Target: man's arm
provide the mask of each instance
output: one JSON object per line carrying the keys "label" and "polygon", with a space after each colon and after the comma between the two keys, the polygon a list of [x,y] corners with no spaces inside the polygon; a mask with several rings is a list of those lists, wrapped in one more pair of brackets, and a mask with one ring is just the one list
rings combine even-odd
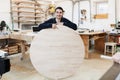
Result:
{"label": "man's arm", "polygon": [[52,28],[52,24],[55,23],[53,19],[50,19],[46,21],[38,26],[39,31],[40,30],[48,28]]}
{"label": "man's arm", "polygon": [[72,30],[77,30],[77,25],[74,23],[65,18],[63,18],[63,25],[68,26],[68,27],[74,29]]}

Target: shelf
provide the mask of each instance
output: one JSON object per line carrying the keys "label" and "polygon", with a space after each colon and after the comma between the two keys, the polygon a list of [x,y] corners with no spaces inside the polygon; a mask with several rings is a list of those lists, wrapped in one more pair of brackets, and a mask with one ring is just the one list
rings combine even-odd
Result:
{"label": "shelf", "polygon": [[46,18],[43,16],[30,16],[26,15],[23,15],[19,16],[14,16],[12,17],[24,18]]}
{"label": "shelf", "polygon": [[42,22],[39,20],[13,20],[16,22],[24,23],[33,22],[33,23],[38,22]]}
{"label": "shelf", "polygon": [[34,1],[35,2],[31,1],[27,1],[21,0],[15,1],[17,0],[12,0],[12,3],[17,4],[17,5],[22,3],[23,4],[33,4],[37,6],[39,6],[43,5],[47,6],[49,5],[39,3]]}
{"label": "shelf", "polygon": [[31,1],[25,1],[21,0],[21,1],[12,0],[12,2],[17,4],[22,3],[34,4],[37,4],[35,2]]}
{"label": "shelf", "polygon": [[44,12],[42,8],[38,7],[36,7],[33,5],[34,6],[30,6],[18,5],[20,6],[15,5],[11,7],[16,8],[27,8],[31,9],[42,10],[40,11]]}
{"label": "shelf", "polygon": [[12,12],[14,12],[18,13],[16,12],[21,13],[29,13],[40,14],[44,14],[44,12],[37,12],[39,11],[35,12],[26,11],[18,10],[20,11],[16,10],[12,10]]}
{"label": "shelf", "polygon": [[33,6],[16,6],[19,8],[26,8],[33,9],[37,9]]}
{"label": "shelf", "polygon": [[42,11],[38,12],[34,12],[37,14],[46,14],[46,12],[44,11],[40,12]]}
{"label": "shelf", "polygon": [[24,13],[34,13],[36,12],[24,11],[12,10],[12,12]]}
{"label": "shelf", "polygon": [[25,16],[15,16],[13,17],[24,18],[45,18],[41,16],[27,16],[23,15]]}
{"label": "shelf", "polygon": [[14,0],[16,1],[12,1],[12,6],[11,4],[12,9],[11,10],[12,14],[11,14],[13,18],[13,21],[15,25],[17,24],[19,29],[20,28],[22,27],[22,24],[32,24],[30,23],[34,24],[38,24],[36,23],[40,24],[42,21],[43,20],[47,19],[46,18],[46,12],[43,10],[41,5],[44,5],[42,4],[41,4],[34,0],[31,1],[27,0]]}

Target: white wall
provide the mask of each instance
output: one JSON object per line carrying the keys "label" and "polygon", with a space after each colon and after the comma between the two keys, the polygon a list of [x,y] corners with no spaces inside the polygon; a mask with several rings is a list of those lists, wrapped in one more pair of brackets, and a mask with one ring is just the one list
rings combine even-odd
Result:
{"label": "white wall", "polygon": [[[87,21],[85,24],[82,24],[78,27],[83,28],[81,27],[88,28],[91,30],[91,29],[98,30],[103,30],[103,29],[107,31],[113,30],[112,29],[110,26],[110,24],[114,24],[115,22],[115,4],[114,6],[115,1],[113,0],[108,0],[108,8],[109,6],[108,13],[108,19],[94,19],[93,17],[96,13],[95,9],[96,11],[95,6],[96,8],[95,1],[99,1],[97,0],[91,0],[91,12],[92,22]],[[90,5],[86,5],[84,6],[88,6]]]}
{"label": "white wall", "polygon": [[[80,27],[84,27],[97,30],[103,30],[101,29],[109,30],[113,29],[110,27],[110,24],[114,24],[115,22],[115,0],[107,0],[109,1],[108,3],[109,7],[108,11],[109,15],[108,19],[92,19],[92,22],[86,22],[86,24],[78,26]],[[12,27],[12,25],[10,13],[10,0],[2,0],[2,2],[0,4],[0,21],[3,20],[5,20],[10,27]],[[63,8],[65,11],[64,17],[65,17],[72,21],[72,6],[73,6],[71,1],[64,0],[64,1],[57,3],[55,4],[58,6],[64,7]],[[73,21],[73,23],[74,21],[77,25],[79,20],[79,16],[78,13],[79,15],[78,8],[78,4],[77,2],[74,6],[74,10],[73,14],[74,12]],[[120,21],[120,9],[119,11],[120,5],[119,6],[120,2],[119,0],[117,0],[117,6],[116,4],[117,8],[117,19],[119,19]],[[91,12],[92,12],[91,16],[93,15],[94,11],[94,6],[92,3],[91,9],[92,7]]]}
{"label": "white wall", "polygon": [[64,0],[64,1],[57,3],[56,2],[56,7],[59,6],[61,6],[64,10],[65,11],[64,16],[65,17],[72,21],[72,2],[70,1],[66,1]]}
{"label": "white wall", "polygon": [[[108,0],[108,19],[93,19],[91,24],[91,28],[92,28],[96,30],[103,30],[103,29],[107,31],[109,30],[109,31],[113,29],[111,28],[110,24],[114,24],[115,22],[115,1],[113,0]],[[92,2],[91,9],[94,9],[93,7],[95,7],[94,2]],[[91,12],[93,16],[95,11],[93,10]],[[94,0],[94,1],[95,1],[96,0]]]}
{"label": "white wall", "polygon": [[116,0],[116,18],[117,16],[116,20],[119,21],[120,21],[120,0]]}
{"label": "white wall", "polygon": [[[92,18],[92,22],[90,22],[90,16],[87,14],[88,21],[86,22],[84,22],[86,23],[77,27],[86,28],[97,30],[103,30],[103,29],[107,31],[109,30],[113,30],[112,29],[110,26],[110,24],[114,24],[115,22],[115,0],[108,0],[108,5],[109,7],[108,12],[109,16],[108,14],[108,19],[94,19]],[[71,17],[72,19],[72,10],[71,12],[72,8],[72,3],[69,1],[62,1],[64,2],[59,2],[59,3],[55,5],[60,6],[61,6],[66,9],[64,10],[66,11],[64,16],[69,19],[72,20]],[[73,21],[74,22],[78,25],[79,19],[79,12],[78,7],[81,6],[89,9],[89,5],[83,4],[78,5],[78,1],[77,4],[76,2],[74,6],[74,10],[73,14],[74,12]],[[95,13],[95,8],[94,1],[97,1],[95,0],[91,0],[91,17],[93,17],[93,16]],[[90,12],[88,9],[88,14]],[[100,1],[102,0],[98,0]],[[66,5],[67,4],[69,5]]]}
{"label": "white wall", "polygon": [[74,14],[73,18],[73,22],[75,22],[78,26],[79,24],[79,3],[75,3],[74,6],[74,10],[73,14]]}
{"label": "white wall", "polygon": [[0,3],[0,23],[2,20],[6,21],[6,23],[10,26],[8,27],[12,28],[11,23],[10,9],[10,0],[2,0]]}

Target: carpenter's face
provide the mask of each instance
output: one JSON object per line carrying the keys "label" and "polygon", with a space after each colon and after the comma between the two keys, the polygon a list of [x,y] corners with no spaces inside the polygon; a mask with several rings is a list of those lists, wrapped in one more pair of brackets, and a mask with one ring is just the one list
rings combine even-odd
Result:
{"label": "carpenter's face", "polygon": [[57,19],[61,19],[63,17],[63,13],[64,13],[61,9],[57,9],[55,12],[55,15]]}

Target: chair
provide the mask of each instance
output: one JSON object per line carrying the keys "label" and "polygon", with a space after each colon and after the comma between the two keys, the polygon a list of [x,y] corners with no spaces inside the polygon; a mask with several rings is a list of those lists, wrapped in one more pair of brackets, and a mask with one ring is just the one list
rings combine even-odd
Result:
{"label": "chair", "polygon": [[112,56],[115,52],[116,54],[116,44],[118,43],[110,42],[106,42],[105,45],[104,55],[106,55],[107,51],[108,53],[112,53]]}

